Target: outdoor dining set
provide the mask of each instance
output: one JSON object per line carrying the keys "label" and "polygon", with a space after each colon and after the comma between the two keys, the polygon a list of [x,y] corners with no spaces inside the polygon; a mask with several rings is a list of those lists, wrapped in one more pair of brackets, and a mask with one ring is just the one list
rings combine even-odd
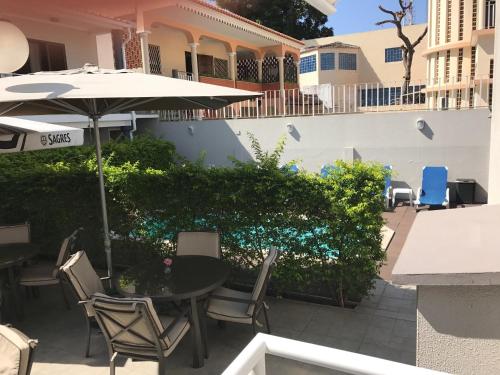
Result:
{"label": "outdoor dining set", "polygon": [[[2,306],[2,324],[9,313],[18,320],[24,319],[21,289],[28,295],[39,296],[39,288],[51,286],[59,287],[66,307],[70,309],[72,304],[66,294],[68,289],[72,290],[85,319],[86,335],[81,338],[86,358],[91,355],[91,339],[93,330],[100,330],[105,340],[110,358],[110,374],[115,374],[115,361],[118,356],[141,360],[158,361],[159,374],[164,374],[166,358],[172,353],[186,334],[191,332],[194,369],[202,367],[209,354],[206,320],[210,318],[216,320],[222,327],[226,321],[251,325],[255,335],[257,327],[264,327],[259,318],[264,317],[266,329],[270,333],[268,306],[264,301],[268,283],[279,254],[276,249],[269,249],[262,263],[252,292],[245,292],[224,287],[230,274],[230,266],[222,258],[219,232],[180,232],[177,236],[175,256],[155,262],[149,260],[114,272],[112,276],[100,277],[92,265],[88,255],[79,244],[80,228],[63,240],[56,262],[35,261],[40,249],[31,242],[29,224],[0,227],[0,273],[5,270],[3,300],[11,302]],[[3,366],[17,374],[29,374],[37,341],[30,339],[19,331],[7,325],[0,325],[0,374]]]}

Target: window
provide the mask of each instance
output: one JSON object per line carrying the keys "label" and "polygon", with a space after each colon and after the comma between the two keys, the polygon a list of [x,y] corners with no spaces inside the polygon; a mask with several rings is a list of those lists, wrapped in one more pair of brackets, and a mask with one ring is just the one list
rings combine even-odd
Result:
{"label": "window", "polygon": [[470,79],[474,79],[475,78],[476,66],[476,47],[474,46],[475,47],[471,47],[471,66],[470,75]]}
{"label": "window", "polygon": [[494,59],[490,59],[489,70],[489,78],[492,79],[493,79],[494,73]]}
{"label": "window", "polygon": [[395,47],[397,48],[386,48],[385,51],[385,63],[402,61],[403,59],[402,53],[402,49],[399,47]]}
{"label": "window", "polygon": [[458,38],[460,41],[463,40],[464,32],[464,16],[465,0],[460,0],[459,7],[459,33]]}
{"label": "window", "polygon": [[435,45],[438,45],[440,42],[440,35],[441,29],[440,31],[441,25],[441,0],[435,0],[437,1],[436,8],[436,26],[435,41]]}
{"label": "window", "polygon": [[334,70],[335,68],[335,53],[321,53],[320,56],[320,60],[321,70]]}
{"label": "window", "polygon": [[446,31],[446,43],[449,43],[451,40],[451,31],[452,26],[451,22],[452,6],[452,2],[451,0],[447,0],[447,12]]}
{"label": "window", "polygon": [[218,78],[228,78],[229,76],[229,65],[228,60],[216,58],[214,58],[214,76]]}
{"label": "window", "polygon": [[342,70],[356,70],[357,68],[357,56],[356,54],[348,53],[339,53],[339,69]]}
{"label": "window", "polygon": [[457,82],[461,82],[462,81],[463,69],[463,48],[462,48],[458,50],[458,55],[457,74]]}
{"label": "window", "polygon": [[300,73],[302,74],[304,73],[315,72],[317,69],[316,55],[309,55],[311,56],[306,56],[301,58],[300,61]]}
{"label": "window", "polygon": [[161,56],[160,50],[160,46],[151,44],[149,44],[149,49],[150,69],[150,73],[153,74],[161,75],[162,73]]}
{"label": "window", "polygon": [[495,26],[495,12],[496,0],[486,0],[485,7],[485,28],[487,29],[494,28]]}
{"label": "window", "polygon": [[446,54],[445,65],[445,81],[447,84],[450,80],[450,66],[451,54],[451,50],[447,50]]}
{"label": "window", "polygon": [[435,83],[438,83],[439,77],[439,68],[440,54],[441,53],[437,52],[434,59],[434,79]]}
{"label": "window", "polygon": [[477,24],[478,8],[478,4],[477,0],[473,0],[472,9],[472,29],[475,30],[477,29]]}
{"label": "window", "polygon": [[198,71],[200,76],[210,76],[210,77],[214,76],[214,60],[213,56],[207,55],[199,54],[197,55],[198,61]]}
{"label": "window", "polygon": [[32,40],[28,40],[29,46],[29,58],[23,67],[19,69],[16,73],[21,74],[26,74],[41,71],[52,71],[65,70],[67,69],[66,54],[64,44],[50,42],[38,40]]}
{"label": "window", "polygon": [[462,105],[462,91],[463,90],[459,89],[456,94],[456,109],[461,109]]}

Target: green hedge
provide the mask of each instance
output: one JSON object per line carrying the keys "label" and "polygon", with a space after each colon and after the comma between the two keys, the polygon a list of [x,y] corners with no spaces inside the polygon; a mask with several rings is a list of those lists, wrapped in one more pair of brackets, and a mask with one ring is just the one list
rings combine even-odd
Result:
{"label": "green hedge", "polygon": [[[284,143],[271,153],[263,152],[257,141],[252,137],[257,162],[243,163],[235,160],[232,168],[204,168],[201,162],[190,163],[178,156],[170,143],[150,138],[139,138],[132,142],[110,143],[104,147],[105,165],[111,229],[123,239],[112,243],[115,263],[129,264],[161,250],[162,254],[172,251],[176,232],[183,230],[217,230],[221,232],[225,259],[233,264],[235,282],[252,282],[255,267],[262,259],[264,250],[272,246],[282,249],[273,282],[274,290],[280,294],[292,291],[324,295],[342,304],[347,300],[356,300],[368,292],[384,258],[384,252],[380,249],[383,204],[384,172],[383,167],[359,162],[353,163],[336,162],[337,168],[327,179],[305,171],[294,174],[278,167]],[[0,204],[0,223],[11,223],[29,220],[32,224],[34,241],[41,244],[46,254],[55,255],[61,238],[78,226],[85,226],[85,246],[96,262],[104,263],[95,160],[91,146],[81,148],[4,156],[0,157],[0,185],[2,200]]]}

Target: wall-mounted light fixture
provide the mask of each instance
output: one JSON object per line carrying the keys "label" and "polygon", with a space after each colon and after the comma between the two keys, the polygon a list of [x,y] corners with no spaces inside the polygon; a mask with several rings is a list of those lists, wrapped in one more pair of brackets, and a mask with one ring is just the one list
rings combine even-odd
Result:
{"label": "wall-mounted light fixture", "polygon": [[422,130],[425,128],[426,123],[424,119],[417,119],[416,124],[416,128],[421,131]]}
{"label": "wall-mounted light fixture", "polygon": [[191,125],[187,127],[188,131],[190,135],[194,135],[194,127]]}
{"label": "wall-mounted light fixture", "polygon": [[293,124],[292,123],[288,123],[286,126],[288,131],[289,134],[290,132],[290,134],[294,132],[295,130],[295,128]]}

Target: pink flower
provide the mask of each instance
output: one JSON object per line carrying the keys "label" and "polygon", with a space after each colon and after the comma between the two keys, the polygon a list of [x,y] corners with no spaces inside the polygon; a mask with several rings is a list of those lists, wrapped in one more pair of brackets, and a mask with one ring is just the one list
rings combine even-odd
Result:
{"label": "pink flower", "polygon": [[163,262],[166,267],[168,267],[172,266],[173,262],[174,261],[170,258],[165,258],[163,261]]}

